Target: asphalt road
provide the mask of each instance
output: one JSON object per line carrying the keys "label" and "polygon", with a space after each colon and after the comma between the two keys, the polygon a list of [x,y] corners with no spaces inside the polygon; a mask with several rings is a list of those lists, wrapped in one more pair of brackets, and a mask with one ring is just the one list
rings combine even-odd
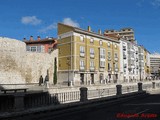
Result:
{"label": "asphalt road", "polygon": [[85,110],[85,111],[73,113],[65,115],[61,115],[60,117],[56,117],[52,119],[55,120],[160,120],[160,94],[153,94],[155,95],[150,95],[146,97],[134,100],[129,101],[121,104],[110,106],[103,106],[99,108]]}

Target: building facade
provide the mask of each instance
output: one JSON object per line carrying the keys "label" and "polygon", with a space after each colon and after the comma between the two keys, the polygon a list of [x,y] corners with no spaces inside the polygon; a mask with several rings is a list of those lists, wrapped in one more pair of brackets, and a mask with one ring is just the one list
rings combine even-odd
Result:
{"label": "building facade", "polygon": [[24,42],[26,43],[26,50],[32,52],[47,53],[51,52],[54,48],[55,50],[57,45],[57,40],[54,38],[47,38],[41,39],[39,35],[36,40],[33,39],[33,35],[32,37],[31,35],[29,40],[26,40],[26,38],[24,38]]}
{"label": "building facade", "polygon": [[120,72],[121,76],[120,74],[121,78],[120,76],[121,81],[125,82],[129,82],[138,81],[139,79],[139,60],[138,45],[129,41],[128,41],[125,39],[121,38],[120,41],[120,65],[121,67]]}
{"label": "building facade", "polygon": [[158,77],[159,76],[160,64],[160,54],[156,53],[152,54],[150,54],[150,68],[152,77],[154,78],[157,79],[154,77]]}
{"label": "building facade", "polygon": [[59,82],[68,83],[72,81],[74,85],[87,84],[96,84],[110,82],[114,82],[116,83],[119,78],[120,59],[120,52],[119,41],[112,39],[101,34],[101,32],[97,33],[92,32],[90,27],[88,27],[88,30],[84,30],[79,28],[74,27],[59,23],[58,26],[58,48],[59,52],[58,56],[59,62],[59,67],[58,76]]}
{"label": "building facade", "polygon": [[118,31],[116,30],[105,30],[104,35],[107,36],[112,36],[116,35],[120,37],[122,37],[128,41],[130,41],[135,42],[134,31],[132,28],[123,28]]}

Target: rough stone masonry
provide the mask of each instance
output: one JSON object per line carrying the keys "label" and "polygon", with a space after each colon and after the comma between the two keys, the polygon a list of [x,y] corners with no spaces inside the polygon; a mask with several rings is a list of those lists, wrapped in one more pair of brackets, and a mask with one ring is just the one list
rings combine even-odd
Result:
{"label": "rough stone masonry", "polygon": [[57,50],[55,50],[51,53],[41,53],[27,52],[26,49],[26,44],[23,42],[18,40],[2,37],[0,37],[0,84],[11,84],[30,83],[35,83],[39,82],[39,79],[42,74],[44,80],[47,74],[47,70],[48,70],[49,78],[49,82],[52,83],[53,81],[54,63],[54,58],[57,57]]}

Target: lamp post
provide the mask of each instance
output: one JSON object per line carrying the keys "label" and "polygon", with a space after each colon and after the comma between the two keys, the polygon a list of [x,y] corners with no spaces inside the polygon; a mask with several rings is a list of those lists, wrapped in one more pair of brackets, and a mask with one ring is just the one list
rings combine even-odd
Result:
{"label": "lamp post", "polygon": [[141,80],[141,62],[140,64],[140,82]]}
{"label": "lamp post", "polygon": [[71,58],[67,57],[67,61],[68,69],[68,87],[70,85],[69,82],[69,69],[70,63],[70,59]]}

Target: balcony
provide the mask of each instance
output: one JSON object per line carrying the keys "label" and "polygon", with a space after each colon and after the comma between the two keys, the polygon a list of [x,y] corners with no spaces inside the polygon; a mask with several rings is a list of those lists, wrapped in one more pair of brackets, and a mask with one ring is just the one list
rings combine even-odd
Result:
{"label": "balcony", "polygon": [[127,58],[126,55],[123,55],[123,59],[126,59]]}
{"label": "balcony", "polygon": [[85,55],[86,54],[81,52],[80,55],[80,57],[84,57]]}
{"label": "balcony", "polygon": [[118,57],[115,57],[114,60],[117,61],[118,61]]}
{"label": "balcony", "polygon": [[95,67],[90,67],[90,71],[95,71]]}
{"label": "balcony", "polygon": [[85,69],[85,67],[84,66],[80,66],[80,71],[84,71]]}
{"label": "balcony", "polygon": [[118,68],[115,68],[115,72],[118,72]]}
{"label": "balcony", "polygon": [[108,57],[108,61],[111,61],[111,57]]}
{"label": "balcony", "polygon": [[111,72],[112,70],[112,68],[108,68],[108,72]]}
{"label": "balcony", "polygon": [[138,54],[138,51],[136,51],[136,54]]}
{"label": "balcony", "polygon": [[90,58],[94,58],[94,54],[90,54]]}
{"label": "balcony", "polygon": [[128,65],[124,64],[124,68],[127,68],[127,66]]}
{"label": "balcony", "polygon": [[123,46],[123,50],[126,51],[126,46]]}

